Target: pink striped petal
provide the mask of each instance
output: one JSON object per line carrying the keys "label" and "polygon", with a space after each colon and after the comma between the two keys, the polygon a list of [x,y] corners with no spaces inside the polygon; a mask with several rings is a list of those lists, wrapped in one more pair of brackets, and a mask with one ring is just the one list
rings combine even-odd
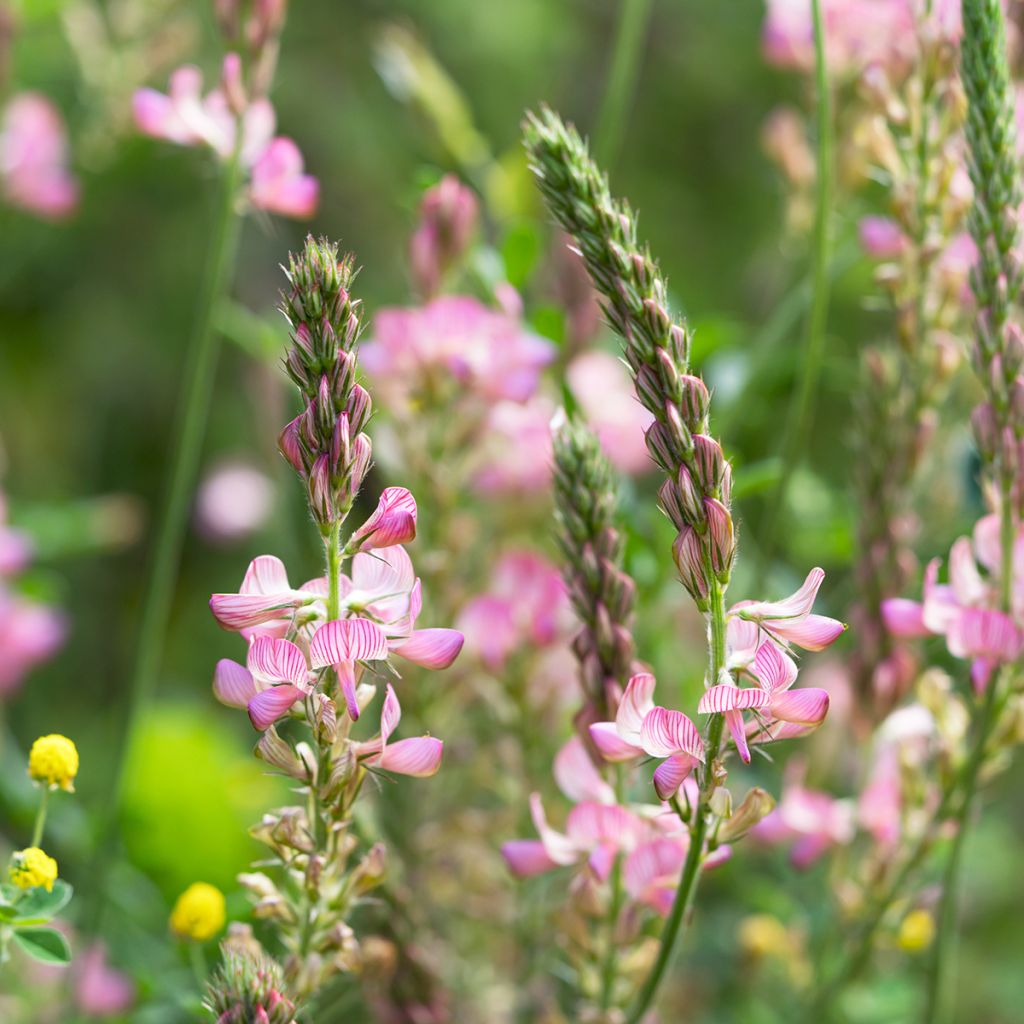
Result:
{"label": "pink striped petal", "polygon": [[382,747],[386,746],[388,739],[397,727],[401,718],[401,710],[399,702],[392,685],[388,683],[381,713],[381,743]]}
{"label": "pink striped petal", "polygon": [[675,754],[663,761],[654,772],[653,779],[654,788],[660,800],[665,801],[670,800],[676,793],[698,762],[695,758],[685,754]]}
{"label": "pink striped petal", "polygon": [[274,555],[263,555],[256,558],[250,563],[239,591],[242,594],[279,594],[291,591],[286,568],[282,561]]}
{"label": "pink striped petal", "polygon": [[802,620],[789,622],[774,620],[765,622],[764,626],[774,635],[809,651],[820,651],[832,644],[847,628],[844,623],[828,617],[817,615],[809,615]]}
{"label": "pink striped petal", "polygon": [[244,709],[257,692],[253,678],[246,668],[229,659],[222,659],[217,662],[213,682],[213,691],[217,700],[228,706]]}
{"label": "pink striped petal", "polygon": [[378,597],[385,595],[406,594],[412,589],[416,578],[413,566],[408,554],[403,547],[397,545],[358,554],[352,560],[351,572],[354,589],[362,593]]}
{"label": "pink striped petal", "polygon": [[645,716],[654,708],[653,695],[656,684],[655,677],[649,673],[638,673],[629,680],[616,714],[616,724],[620,737],[628,743],[639,746],[641,727]]}
{"label": "pink striped petal", "polygon": [[376,510],[352,536],[348,544],[349,550],[368,550],[407,543],[416,537],[417,506],[413,495],[404,487],[389,487],[382,492]]}
{"label": "pink striped petal", "polygon": [[574,735],[561,749],[554,759],[553,770],[554,778],[561,791],[572,801],[593,801],[610,804],[614,802],[614,793],[612,787],[601,777],[581,739]]}
{"label": "pink striped petal", "polygon": [[303,692],[293,685],[288,683],[271,687],[257,694],[248,702],[248,711],[251,722],[256,729],[261,731],[267,728],[287,713],[295,702],[303,697]]}
{"label": "pink striped petal", "polygon": [[665,757],[678,753],[686,753],[700,761],[704,760],[703,745],[698,731],[690,719],[681,712],[656,706],[644,717],[641,729],[641,744],[648,755],[659,757]]}
{"label": "pink striped petal", "polygon": [[316,631],[310,644],[311,665],[315,670],[344,662],[383,660],[387,658],[388,648],[387,637],[378,625],[367,619],[354,618],[328,621]]}
{"label": "pink striped petal", "polygon": [[601,722],[589,725],[589,733],[595,745],[606,760],[613,762],[623,762],[644,756],[644,750],[640,747],[627,742],[620,737],[616,724],[612,722]]}
{"label": "pink striped petal", "polygon": [[795,662],[780,650],[774,642],[767,640],[758,647],[753,666],[753,670],[762,688],[769,693],[789,689],[797,678],[797,668]]}
{"label": "pink striped petal", "polygon": [[377,759],[376,764],[382,769],[396,773],[416,777],[428,777],[434,775],[440,767],[443,751],[443,741],[434,737],[424,736],[400,740],[386,746]]}
{"label": "pink striped petal", "polygon": [[946,635],[948,649],[955,657],[968,658],[984,658],[994,663],[1006,663],[1014,660],[1020,655],[1022,644],[1022,634],[1010,617],[1000,611],[978,608],[967,608],[951,622]]}
{"label": "pink striped petal", "polygon": [[702,696],[697,709],[699,714],[723,713],[728,711],[767,707],[771,698],[765,691],[759,688],[740,688],[732,685],[720,684],[708,688]]}
{"label": "pink striped petal", "polygon": [[531,877],[551,870],[559,865],[548,855],[542,842],[538,840],[513,840],[502,845],[501,853],[511,872],[519,878]]}
{"label": "pink striped petal", "polygon": [[623,879],[626,890],[633,900],[646,904],[663,916],[668,915],[674,896],[675,885],[686,857],[686,842],[681,843],[673,839],[661,838],[639,845],[626,859],[623,869]]}
{"label": "pink striped petal", "polygon": [[461,651],[464,641],[464,635],[457,630],[442,628],[430,628],[414,631],[409,638],[391,647],[392,653],[423,667],[431,669],[443,669],[450,666]]}
{"label": "pink striped petal", "polygon": [[825,575],[822,569],[816,567],[809,572],[802,586],[795,593],[784,599],[774,602],[754,602],[737,605],[735,609],[743,618],[764,621],[771,621],[802,618],[809,615]]}
{"label": "pink striped petal", "polygon": [[930,632],[924,623],[924,609],[922,603],[902,598],[890,598],[881,602],[881,616],[888,632],[895,637],[910,638],[927,636]]}
{"label": "pink striped petal", "polygon": [[345,702],[347,712],[352,722],[358,721],[360,714],[360,709],[356,684],[354,663],[345,661],[338,664],[335,669]]}
{"label": "pink striped petal", "polygon": [[826,716],[829,706],[829,692],[823,689],[809,687],[773,695],[770,711],[772,716],[783,721],[807,727],[819,726]]}
{"label": "pink striped petal", "polygon": [[291,592],[277,594],[215,594],[211,596],[209,604],[212,612],[218,623],[225,629],[236,631],[249,628],[281,618],[297,606],[298,601]]}
{"label": "pink striped petal", "polygon": [[725,712],[725,722],[732,736],[741,760],[745,763],[749,763],[751,758],[746,736],[746,728],[741,711],[732,710]]}
{"label": "pink striped petal", "polygon": [[530,807],[532,820],[547,853],[553,862],[559,865],[566,865],[574,863],[579,858],[579,852],[573,842],[565,835],[552,828],[547,822],[540,794],[535,792],[530,797]]}
{"label": "pink striped petal", "polygon": [[270,682],[286,681],[302,687],[306,682],[309,672],[305,656],[300,648],[288,640],[259,636],[250,645],[247,661],[247,666],[254,677]]}

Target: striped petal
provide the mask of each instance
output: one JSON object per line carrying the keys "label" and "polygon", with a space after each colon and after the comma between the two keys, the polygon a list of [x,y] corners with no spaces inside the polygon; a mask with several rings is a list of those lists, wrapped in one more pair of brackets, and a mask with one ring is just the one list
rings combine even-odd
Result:
{"label": "striped petal", "polygon": [[790,643],[809,651],[820,651],[832,644],[847,628],[845,624],[829,617],[817,615],[808,615],[803,619],[790,622],[774,620],[765,622],[764,626],[774,635]]}
{"label": "striped petal", "polygon": [[538,840],[513,840],[502,845],[501,853],[510,871],[519,878],[528,878],[551,870],[558,866],[548,855],[543,843]]}
{"label": "striped petal", "polygon": [[286,569],[282,561],[274,555],[259,556],[250,563],[239,591],[242,594],[277,594],[291,591]]}
{"label": "striped petal", "polygon": [[604,758],[611,762],[623,762],[644,756],[644,751],[640,746],[636,746],[621,738],[616,723],[610,722],[601,722],[589,725],[589,732],[592,740]]}
{"label": "striped petal", "polygon": [[686,753],[700,761],[704,760],[703,744],[698,731],[690,719],[681,712],[655,706],[644,718],[641,728],[641,744],[647,754],[657,757],[667,757],[677,753]]}
{"label": "striped petal", "polygon": [[411,590],[416,578],[413,566],[408,554],[403,547],[397,545],[355,555],[352,561],[351,572],[354,589],[360,592],[375,596],[406,594]]}
{"label": "striped petal", "polygon": [[306,682],[309,672],[305,656],[298,646],[287,640],[261,636],[253,640],[250,646],[247,661],[248,668],[255,678],[270,682],[279,682],[286,681],[302,687]]}
{"label": "striped petal", "polygon": [[213,682],[213,691],[216,699],[227,706],[244,709],[257,692],[253,678],[246,668],[229,659],[222,659],[217,662]]}
{"label": "striped petal", "polygon": [[431,628],[413,631],[409,638],[391,647],[392,653],[423,667],[431,669],[443,669],[450,666],[461,651],[464,641],[464,635],[455,629]]}
{"label": "striped petal", "polygon": [[213,594],[210,599],[209,606],[216,620],[223,628],[234,631],[250,628],[278,619],[296,607],[299,601],[291,591],[275,594]]}
{"label": "striped petal", "polygon": [[553,772],[555,780],[562,792],[573,802],[586,801],[594,801],[604,804],[614,803],[614,793],[612,787],[599,774],[582,740],[577,736],[573,736],[561,749],[554,759]]}
{"label": "striped petal", "polygon": [[386,746],[377,759],[376,764],[384,770],[414,777],[428,777],[434,775],[440,767],[443,751],[443,741],[434,737],[425,736],[400,740]]}
{"label": "striped petal", "polygon": [[639,745],[641,728],[645,716],[654,708],[653,695],[656,684],[655,677],[649,673],[638,673],[629,680],[616,714],[616,724],[620,737],[628,743]]}
{"label": "striped petal", "polygon": [[977,608],[967,608],[951,622],[946,635],[947,645],[951,654],[961,658],[983,658],[994,663],[1012,662],[1021,652],[1021,634],[1011,618],[1000,611]]}
{"label": "striped petal", "polygon": [[699,714],[723,713],[728,711],[767,707],[770,701],[770,695],[760,688],[741,688],[726,684],[718,684],[707,689],[702,696],[697,709]]}
{"label": "striped petal", "polygon": [[287,683],[271,687],[257,694],[248,702],[248,713],[254,728],[261,731],[267,728],[288,712],[295,702],[303,697],[303,692],[293,685]]}
{"label": "striped petal", "polygon": [[399,702],[392,685],[388,683],[384,701],[382,706],[380,735],[382,747],[386,746],[388,739],[397,727],[401,718],[401,710]]}
{"label": "striped petal", "polygon": [[735,607],[742,618],[758,621],[796,619],[809,615],[825,575],[821,568],[816,567],[809,572],[802,586],[795,593],[784,599],[774,602],[754,602]]}
{"label": "striped petal", "polygon": [[737,710],[725,711],[725,722],[732,736],[741,760],[745,763],[749,763],[751,758],[746,735],[746,728],[741,711]]}
{"label": "striped petal", "polygon": [[670,800],[676,793],[698,762],[688,754],[675,754],[663,761],[654,772],[653,779],[654,788],[660,800],[665,801]]}
{"label": "striped petal", "polygon": [[318,669],[347,662],[381,660],[386,659],[388,652],[387,636],[377,625],[368,619],[352,618],[327,622],[316,631],[310,644],[311,667]]}
{"label": "striped petal", "polygon": [[353,535],[349,542],[348,549],[365,551],[402,544],[412,541],[416,535],[417,506],[413,495],[404,487],[389,487],[382,492],[376,510]]}
{"label": "striped petal", "polygon": [[823,689],[808,687],[778,694],[773,696],[770,709],[772,716],[786,722],[807,727],[813,727],[821,724],[827,713],[829,706],[829,693]]}
{"label": "striped petal", "polygon": [[769,693],[789,689],[797,678],[797,667],[792,658],[782,652],[774,642],[769,640],[759,645],[754,661],[753,670],[762,689]]}

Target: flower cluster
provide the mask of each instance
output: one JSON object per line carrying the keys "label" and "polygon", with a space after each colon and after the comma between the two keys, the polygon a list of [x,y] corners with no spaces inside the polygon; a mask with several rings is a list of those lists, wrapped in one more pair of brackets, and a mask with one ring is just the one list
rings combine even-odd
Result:
{"label": "flower cluster", "polygon": [[223,961],[210,980],[208,993],[204,1005],[214,1016],[217,1024],[247,1024],[252,1021],[261,1024],[295,1024],[296,1005],[285,994],[285,981],[280,966],[264,952],[259,943],[244,926],[236,926],[231,936],[222,944]]}
{"label": "flower cluster", "polygon": [[7,103],[0,115],[0,194],[8,203],[48,220],[59,220],[71,214],[78,203],[79,184],[68,168],[68,144],[63,119],[53,103],[40,93],[26,92],[16,95]]}
{"label": "flower cluster", "polygon": [[[403,545],[416,536],[417,510],[413,496],[401,486],[384,489],[374,513],[343,541],[342,529],[370,466],[372,444],[363,430],[372,409],[369,393],[356,381],[360,308],[348,293],[353,275],[352,257],[339,260],[336,246],[309,238],[302,252],[290,258],[282,309],[292,328],[292,342],[284,365],[302,395],[306,408],[282,431],[279,448],[305,484],[309,507],[325,544],[327,575],[293,588],[281,560],[267,554],[252,561],[238,594],[213,594],[210,607],[221,626],[241,633],[248,643],[246,666],[222,659],[215,672],[214,693],[224,704],[245,708],[254,727],[262,734],[255,753],[279,771],[299,781],[308,795],[306,807],[283,807],[267,814],[253,833],[273,851],[282,873],[280,882],[261,872],[241,876],[256,901],[256,914],[274,921],[288,954],[285,973],[298,995],[310,995],[334,972],[355,967],[359,948],[345,919],[352,905],[383,880],[384,848],[376,844],[357,860],[358,842],[352,830],[352,808],[368,775],[386,772],[421,777],[437,772],[444,745],[433,736],[393,740],[402,713],[394,687],[386,684],[376,735],[357,739],[352,728],[379,693],[372,676],[395,671],[391,656],[435,670],[452,664],[464,640],[456,630],[416,628],[422,602],[420,582]],[[277,727],[285,719],[306,725],[310,738],[291,743]]]}

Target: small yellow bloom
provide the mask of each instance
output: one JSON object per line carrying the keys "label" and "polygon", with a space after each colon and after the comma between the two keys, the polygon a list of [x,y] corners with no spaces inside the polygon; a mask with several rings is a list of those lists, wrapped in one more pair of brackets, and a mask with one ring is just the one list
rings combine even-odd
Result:
{"label": "small yellow bloom", "polygon": [[14,853],[9,871],[10,880],[21,889],[42,887],[51,892],[58,875],[58,863],[38,847],[30,847]]}
{"label": "small yellow bloom", "polygon": [[224,895],[215,887],[205,882],[197,882],[188,887],[178,898],[170,916],[170,929],[181,938],[203,942],[213,938],[224,926],[226,917]]}
{"label": "small yellow bloom", "polygon": [[739,944],[745,953],[755,958],[786,955],[791,945],[790,935],[784,924],[777,918],[768,914],[756,914],[745,917],[740,923],[738,933]]}
{"label": "small yellow bloom", "polygon": [[79,769],[79,756],[74,743],[66,737],[58,734],[51,734],[39,738],[33,743],[29,756],[28,770],[31,778],[50,786],[57,786],[69,792],[73,791],[73,781]]}
{"label": "small yellow bloom", "polygon": [[900,948],[909,953],[917,953],[926,950],[932,943],[935,936],[936,926],[932,914],[926,909],[917,909],[910,912],[903,920],[900,926],[897,941]]}

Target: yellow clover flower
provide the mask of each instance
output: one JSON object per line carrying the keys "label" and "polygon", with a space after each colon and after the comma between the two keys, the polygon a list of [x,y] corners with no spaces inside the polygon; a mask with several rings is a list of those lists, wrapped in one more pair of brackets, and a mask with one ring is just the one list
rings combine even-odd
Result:
{"label": "yellow clover flower", "polygon": [[65,736],[58,734],[51,734],[38,738],[33,744],[29,755],[28,770],[31,778],[48,786],[56,786],[69,792],[73,791],[73,781],[79,769],[79,756],[74,743]]}
{"label": "yellow clover flower", "polygon": [[935,937],[936,925],[932,914],[927,909],[916,909],[907,914],[900,926],[897,939],[899,947],[904,951],[910,953],[918,953],[927,949],[932,943]]}
{"label": "yellow clover flower", "polygon": [[14,853],[9,871],[10,880],[21,889],[42,887],[51,892],[58,875],[58,866],[56,860],[49,856],[39,847],[30,847]]}
{"label": "yellow clover flower", "polygon": [[224,927],[226,916],[224,895],[215,887],[205,882],[196,882],[189,886],[178,898],[170,916],[170,929],[181,938],[204,942],[215,936]]}

